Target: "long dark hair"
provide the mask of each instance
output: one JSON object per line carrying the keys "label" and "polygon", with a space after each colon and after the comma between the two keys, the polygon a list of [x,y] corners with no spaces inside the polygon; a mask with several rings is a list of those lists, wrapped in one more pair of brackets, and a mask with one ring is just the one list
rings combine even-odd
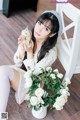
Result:
{"label": "long dark hair", "polygon": [[[50,20],[51,22],[51,33],[57,33],[52,37],[48,37],[43,44],[40,51],[39,52],[38,61],[36,62],[39,62],[45,55],[50,49],[54,47],[57,41],[58,34],[59,28],[59,22],[56,16],[51,13],[52,12],[48,12],[43,14],[37,19],[36,23],[37,21],[38,23],[38,21],[44,24],[44,23],[46,20]],[[34,47],[36,43],[36,40],[34,36],[34,27],[32,30],[32,39],[34,43]],[[22,64],[21,68],[25,70],[26,70],[26,66],[25,68],[24,64]],[[27,58],[27,52],[25,52],[24,60],[25,59]]]}
{"label": "long dark hair", "polygon": [[[48,37],[45,41],[42,46],[38,57],[38,61],[36,62],[38,62],[45,56],[46,52],[47,52],[52,48],[54,47],[57,41],[58,34],[59,28],[59,23],[57,17],[50,12],[48,12],[43,14],[37,19],[38,20],[35,22],[39,22],[38,21],[44,24],[44,23],[46,20],[50,20],[51,22],[51,33],[55,33],[56,34],[52,37]],[[34,36],[34,29],[33,27],[32,34],[32,39],[35,45],[36,41],[36,40]]]}

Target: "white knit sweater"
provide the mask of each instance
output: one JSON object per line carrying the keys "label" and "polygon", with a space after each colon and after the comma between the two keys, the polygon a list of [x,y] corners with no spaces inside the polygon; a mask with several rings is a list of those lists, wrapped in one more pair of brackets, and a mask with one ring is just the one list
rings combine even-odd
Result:
{"label": "white knit sweater", "polygon": [[24,73],[27,71],[23,71],[23,70],[19,68],[22,64],[22,62],[25,66],[27,70],[32,69],[33,69],[35,74],[39,74],[40,68],[43,67],[48,67],[52,65],[57,58],[57,49],[58,48],[54,47],[50,50],[48,51],[50,52],[47,52],[43,59],[41,59],[37,64],[37,54],[36,56],[35,54],[33,59],[24,59],[26,60],[19,59],[19,54],[21,50],[20,46],[18,46],[16,53],[14,55],[14,61],[15,65],[13,67],[19,71],[21,72],[20,79],[19,87],[18,90],[15,95],[17,103],[20,104],[25,100],[26,89],[25,91],[24,86],[24,81],[25,83],[24,77]]}

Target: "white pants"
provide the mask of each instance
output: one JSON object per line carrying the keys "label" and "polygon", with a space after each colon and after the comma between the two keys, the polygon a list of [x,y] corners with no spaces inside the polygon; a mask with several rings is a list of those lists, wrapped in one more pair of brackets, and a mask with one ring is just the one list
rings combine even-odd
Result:
{"label": "white pants", "polygon": [[7,105],[10,91],[10,81],[12,81],[14,77],[14,75],[13,68],[12,68],[8,66],[0,66],[0,112],[5,112],[6,110]]}

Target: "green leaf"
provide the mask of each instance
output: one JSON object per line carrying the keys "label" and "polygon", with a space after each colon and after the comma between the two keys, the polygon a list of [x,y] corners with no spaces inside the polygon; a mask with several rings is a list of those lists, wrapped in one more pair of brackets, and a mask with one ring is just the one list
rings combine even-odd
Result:
{"label": "green leaf", "polygon": [[[60,90],[61,88],[65,88],[65,83],[63,86],[62,83],[62,79],[58,78],[57,75],[58,73],[53,71],[51,72],[52,71],[47,71],[43,68],[41,68],[42,73],[38,74],[40,75],[36,75],[33,73],[32,72],[31,77],[33,81],[33,83],[28,92],[29,95],[31,96],[35,94],[35,91],[38,87],[39,89],[39,86],[44,89],[45,93],[49,93],[48,94],[44,94],[42,97],[42,98],[44,102],[44,104],[40,104],[35,106],[32,106],[30,103],[29,105],[30,107],[34,107],[35,110],[39,110],[42,105],[45,106],[50,106],[52,110],[52,107],[54,103],[56,100],[56,98],[60,96],[61,95]],[[55,74],[55,77],[57,78],[54,79],[51,77],[50,76],[51,74]]]}
{"label": "green leaf", "polygon": [[34,106],[34,110],[38,111],[39,109],[40,111],[40,107],[41,107],[39,103],[38,105]]}

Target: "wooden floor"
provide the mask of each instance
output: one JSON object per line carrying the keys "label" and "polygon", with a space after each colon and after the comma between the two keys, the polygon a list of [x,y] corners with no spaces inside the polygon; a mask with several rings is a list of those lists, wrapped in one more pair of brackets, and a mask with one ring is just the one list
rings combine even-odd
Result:
{"label": "wooden floor", "polygon": [[[50,9],[55,9],[55,4],[51,4],[50,1],[51,0],[39,0],[38,7],[38,11],[36,12],[29,10],[22,11],[18,12],[15,12],[8,18],[7,19],[4,15],[0,14],[0,65],[3,65],[14,64],[13,60],[13,56],[17,48],[17,41],[18,37],[20,34],[22,29],[24,29],[28,24],[30,28],[32,28],[34,24],[36,19],[43,10]],[[73,76],[71,81],[72,81],[71,85],[69,86],[70,90],[70,94],[71,94],[63,110],[62,111],[50,110],[48,108],[48,113],[44,120],[80,120],[80,74],[78,74]],[[17,104],[15,100],[14,93],[14,92],[11,88],[9,99],[7,109],[8,114],[9,112],[9,119],[7,120],[35,120],[37,119],[33,117],[31,113],[31,109],[27,108],[27,106],[26,102],[25,102],[20,105]],[[59,68],[59,69],[62,73],[66,73],[58,60],[53,64],[53,68]]]}

